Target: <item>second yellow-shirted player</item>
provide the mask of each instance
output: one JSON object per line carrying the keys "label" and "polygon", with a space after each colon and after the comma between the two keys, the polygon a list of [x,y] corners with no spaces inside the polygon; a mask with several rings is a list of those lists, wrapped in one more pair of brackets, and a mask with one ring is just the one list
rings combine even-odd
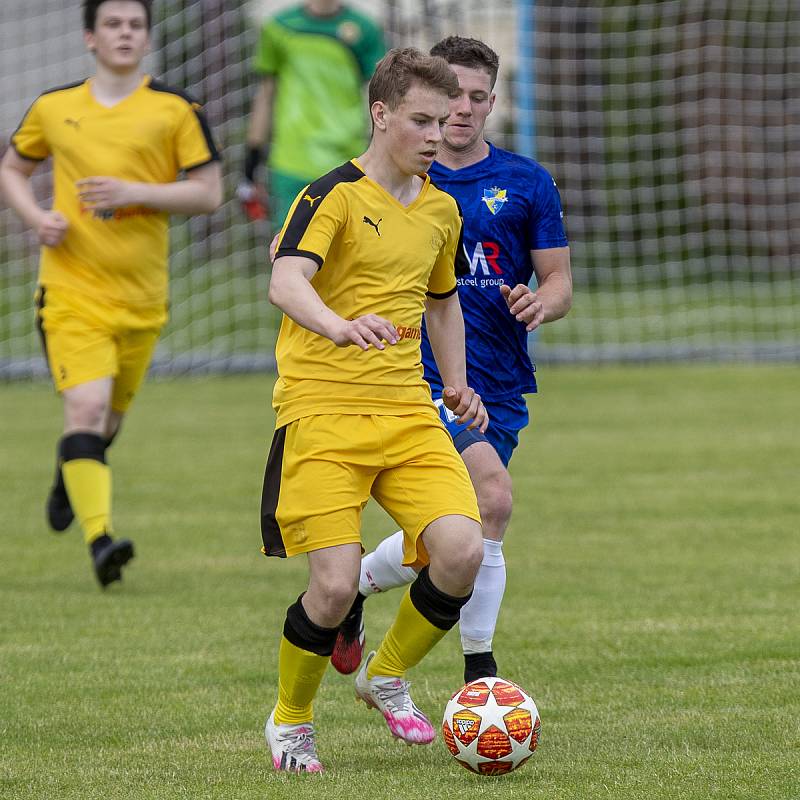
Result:
{"label": "second yellow-shirted player", "polygon": [[[185,95],[141,73],[140,64],[149,46],[150,3],[143,0],[86,0],[83,10],[86,45],[96,55],[96,72],[90,79],[45,92],[32,104],[14,135],[0,168],[0,185],[11,207],[38,233],[42,246],[36,304],[38,326],[56,389],[64,399],[64,433],[59,442],[56,479],[48,500],[47,517],[53,530],[64,530],[77,515],[92,554],[95,573],[102,586],[121,578],[121,568],[134,556],[131,540],[111,538],[111,473],[105,453],[145,375],[167,313],[168,213],[208,213],[221,203],[221,178],[217,151],[199,106]],[[54,201],[50,211],[38,207],[29,180],[38,163],[53,158]]]}

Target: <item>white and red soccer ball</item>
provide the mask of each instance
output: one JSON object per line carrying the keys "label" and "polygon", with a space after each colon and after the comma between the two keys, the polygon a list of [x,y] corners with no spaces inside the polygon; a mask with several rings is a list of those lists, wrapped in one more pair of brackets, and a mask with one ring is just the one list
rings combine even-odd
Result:
{"label": "white and red soccer ball", "polygon": [[537,708],[532,698],[516,684],[500,678],[488,677],[469,682],[455,693],[446,706],[442,727],[445,744],[457,762],[470,771],[484,775],[497,775],[509,773],[523,764],[532,756],[538,744],[540,732],[540,720]]}

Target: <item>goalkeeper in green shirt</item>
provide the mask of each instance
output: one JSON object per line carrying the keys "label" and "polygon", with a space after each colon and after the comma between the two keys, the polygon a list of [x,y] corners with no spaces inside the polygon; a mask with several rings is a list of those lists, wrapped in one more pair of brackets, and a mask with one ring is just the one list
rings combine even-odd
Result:
{"label": "goalkeeper in green shirt", "polygon": [[[281,226],[295,197],[304,186],[365,149],[368,136],[366,106],[363,90],[385,50],[382,32],[374,21],[337,0],[307,0],[269,18],[263,25],[253,63],[261,81],[253,101],[247,135],[247,152],[243,179],[238,188],[239,198],[251,219],[265,218],[268,212],[275,230]],[[268,206],[266,192],[255,180],[256,169],[265,161],[267,166]]]}

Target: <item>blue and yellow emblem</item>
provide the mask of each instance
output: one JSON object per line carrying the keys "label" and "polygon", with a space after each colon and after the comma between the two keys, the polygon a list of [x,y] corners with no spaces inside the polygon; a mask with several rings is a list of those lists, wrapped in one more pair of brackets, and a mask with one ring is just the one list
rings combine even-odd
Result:
{"label": "blue and yellow emblem", "polygon": [[501,211],[503,206],[508,201],[507,190],[496,187],[489,189],[484,189],[482,200],[486,205],[491,213],[495,215]]}

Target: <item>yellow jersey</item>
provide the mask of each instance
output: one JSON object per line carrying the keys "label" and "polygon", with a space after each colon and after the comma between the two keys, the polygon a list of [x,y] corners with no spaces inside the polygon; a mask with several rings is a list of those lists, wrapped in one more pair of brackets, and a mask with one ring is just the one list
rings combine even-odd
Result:
{"label": "yellow jersey", "polygon": [[314,182],[296,197],[283,228],[276,257],[292,255],[310,258],[320,266],[310,282],[326,305],[347,320],[371,313],[390,320],[398,330],[399,342],[382,350],[340,346],[283,316],[276,347],[279,377],[273,395],[278,427],[308,415],[332,413],[375,414],[408,414],[431,406],[431,393],[423,378],[420,349],[421,327],[426,297],[445,298],[456,291],[456,275],[469,271],[461,241],[462,221],[456,200],[432,184],[426,174],[418,197],[406,207],[372,179],[368,178],[355,158]]}
{"label": "yellow jersey", "polygon": [[21,158],[38,161],[53,156],[54,208],[70,223],[64,240],[56,247],[42,247],[39,281],[44,286],[59,286],[129,306],[163,305],[167,296],[168,213],[139,205],[103,211],[85,208],[79,199],[76,181],[93,176],[108,176],[131,182],[170,183],[182,173],[220,158],[199,106],[183,93],[144,76],[137,90],[112,107],[105,107],[93,97],[90,80],[51,90],[37,97],[10,141]]}

